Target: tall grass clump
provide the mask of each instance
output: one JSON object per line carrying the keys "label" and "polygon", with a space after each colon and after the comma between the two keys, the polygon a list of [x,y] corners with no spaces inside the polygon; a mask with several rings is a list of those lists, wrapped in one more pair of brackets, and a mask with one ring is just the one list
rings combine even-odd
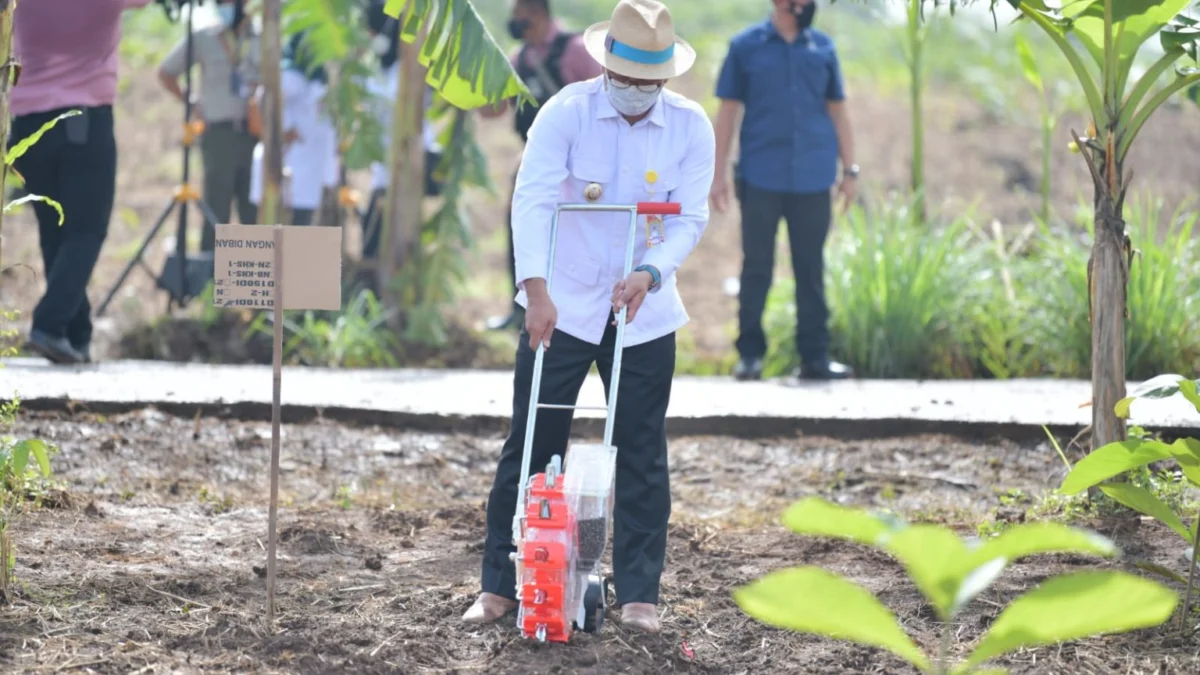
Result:
{"label": "tall grass clump", "polygon": [[[1128,291],[1128,317],[1125,327],[1126,351],[1126,378],[1143,381],[1163,372],[1195,373],[1200,370],[1200,247],[1193,238],[1198,214],[1182,206],[1166,215],[1161,199],[1140,196],[1132,200],[1126,212],[1126,226],[1135,251],[1130,272]],[[1075,219],[1078,227],[1072,231],[1052,230],[1043,224],[1034,255],[1035,266],[1027,276],[1028,294],[1037,301],[1031,304],[1034,341],[1040,347],[1045,365],[1045,375],[1072,378],[1090,378],[1091,332],[1088,310],[1087,264],[1094,228],[1090,208],[1081,208]]]}
{"label": "tall grass clump", "polygon": [[[989,261],[987,244],[971,231],[968,217],[961,216],[941,225],[920,222],[910,202],[886,202],[876,212],[853,206],[835,226],[826,255],[826,295],[830,309],[831,355],[852,364],[862,378],[922,378],[971,377],[974,370],[972,351],[978,329],[972,318],[983,288],[998,292],[1000,285],[987,279]],[[789,280],[776,284],[769,301],[764,324],[772,349],[763,368],[768,377],[784,373],[796,365],[794,285]]]}
{"label": "tall grass clump", "polygon": [[1035,315],[1031,308],[1037,301],[1028,291],[1026,280],[1037,265],[1025,254],[1037,230],[1032,224],[1020,229],[1003,227],[998,221],[992,221],[990,231],[972,227],[979,241],[988,243],[986,255],[972,286],[963,289],[965,294],[964,325],[969,327],[970,356],[974,373],[983,378],[1006,379],[1036,375],[1041,372],[1043,356],[1035,343],[1030,323]]}

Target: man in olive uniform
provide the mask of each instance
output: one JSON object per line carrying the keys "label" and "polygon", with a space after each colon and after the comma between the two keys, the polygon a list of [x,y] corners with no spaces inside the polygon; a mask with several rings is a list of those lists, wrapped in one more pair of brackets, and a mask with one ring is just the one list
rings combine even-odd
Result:
{"label": "man in olive uniform", "polygon": [[[521,40],[523,44],[511,57],[512,65],[538,103],[537,107],[525,104],[515,111],[515,129],[524,143],[534,118],[548,100],[566,85],[594,78],[602,74],[602,68],[588,53],[579,34],[568,32],[552,17],[548,0],[514,0],[507,28],[514,39]],[[514,302],[509,315],[494,317],[488,321],[489,328],[496,330],[509,329],[519,330],[524,325],[524,309]],[[510,280],[515,288],[515,258],[511,234],[512,216],[510,207],[508,223],[508,253]],[[483,111],[485,117],[497,117],[505,112],[509,104],[505,102]]]}
{"label": "man in olive uniform", "polygon": [[[219,225],[231,222],[232,207],[236,201],[238,220],[243,224],[257,223],[257,208],[250,197],[250,189],[253,155],[257,139],[248,124],[249,96],[260,80],[259,57],[260,53],[259,38],[248,15],[244,11],[244,3],[233,0],[218,0],[215,6],[220,18],[218,23],[197,29],[193,36],[193,66],[199,66],[201,76],[195,102],[184,101],[185,93],[179,82],[187,67],[186,36],[177,43],[160,64],[159,80],[164,89],[186,105],[194,105],[193,117],[204,122],[204,131],[199,142],[204,165],[203,200],[212,211]],[[215,241],[214,224],[204,222],[200,251],[212,252]]]}

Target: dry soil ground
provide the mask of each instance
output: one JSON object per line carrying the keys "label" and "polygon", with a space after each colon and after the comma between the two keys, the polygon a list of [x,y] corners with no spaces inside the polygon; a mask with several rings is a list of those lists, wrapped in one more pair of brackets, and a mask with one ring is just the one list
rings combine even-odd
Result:
{"label": "dry soil ground", "polygon": [[[926,169],[932,205],[951,214],[973,204],[979,220],[997,219],[1006,224],[1024,223],[1037,206],[1039,138],[1034,118],[1021,125],[995,118],[970,96],[933,85],[927,95]],[[179,111],[161,92],[149,67],[125,67],[117,121],[120,172],[116,207],[107,244],[93,278],[89,296],[98,304],[170,198],[180,172]],[[468,208],[474,236],[479,245],[467,298],[456,307],[457,319],[467,328],[479,328],[487,316],[506,309],[509,292],[506,267],[505,212],[511,176],[519,160],[520,146],[507,118],[480,123],[479,132],[497,192],[494,197],[480,192],[472,197]],[[737,303],[723,292],[724,280],[740,270],[740,231],[735,213],[713,216],[706,236],[681,274],[681,286],[693,321],[686,331],[700,354],[722,356],[731,350]],[[873,199],[908,185],[909,109],[901,93],[876,93],[868,83],[850,82],[853,119],[864,194]],[[1200,110],[1189,104],[1163,108],[1143,131],[1129,162],[1135,171],[1135,190],[1147,189],[1173,203],[1195,192],[1194,176],[1200,175]],[[4,264],[17,265],[0,276],[0,306],[31,312],[44,286],[35,228],[29,211],[6,219]],[[121,355],[120,336],[139,324],[165,314],[166,297],[141,270],[135,270],[98,327],[96,355],[109,358]],[[1059,124],[1053,164],[1056,208],[1065,216],[1090,195],[1085,165],[1065,148],[1071,126],[1083,130],[1078,117],[1067,115]],[[157,275],[167,248],[173,247],[175,227],[173,218],[148,252],[147,261]],[[678,89],[701,100],[710,94],[710,85],[695,79],[682,79]],[[183,342],[171,356],[187,359],[206,342]],[[352,222],[346,238],[351,256],[358,255],[358,225]],[[242,332],[225,329],[215,341],[238,344]],[[459,360],[469,360],[479,355],[469,348]],[[131,357],[150,356],[143,344]],[[193,212],[190,223],[194,237],[199,216]],[[779,256],[781,273],[786,270],[786,256]]]}
{"label": "dry soil ground", "polygon": [[[47,414],[24,416],[16,431],[49,439],[62,448],[53,465],[66,490],[51,507],[29,513],[15,525],[17,598],[0,612],[0,667],[9,672],[186,673],[196,672],[593,673],[906,673],[905,665],[874,650],[769,629],[738,612],[729,591],[773,569],[800,563],[823,565],[865,585],[901,616],[904,625],[928,649],[937,643],[932,615],[892,560],[862,548],[792,535],[776,523],[781,509],[800,496],[817,494],[849,504],[886,506],[962,525],[965,532],[996,505],[998,493],[1011,489],[1036,491],[1059,480],[1062,470],[1052,450],[1003,442],[974,445],[934,435],[854,443],[815,437],[752,442],[716,437],[677,438],[671,444],[674,507],[662,601],[663,634],[635,635],[610,621],[597,635],[579,634],[570,644],[543,646],[521,640],[511,621],[484,628],[465,628],[458,619],[476,592],[487,490],[501,438],[406,433],[323,423],[284,427],[278,632],[268,635],[262,626],[270,426],[205,418],[181,419],[146,410],[109,418]],[[1014,673],[1182,673],[1200,670],[1194,647],[1155,630],[1019,653],[1007,662]],[[1078,557],[1046,557],[1015,565],[973,607],[954,635],[964,653],[1006,602],[1046,576],[1068,568],[1106,564]],[[1122,536],[1127,553],[1178,566],[1171,536],[1146,523],[1132,543]]]}

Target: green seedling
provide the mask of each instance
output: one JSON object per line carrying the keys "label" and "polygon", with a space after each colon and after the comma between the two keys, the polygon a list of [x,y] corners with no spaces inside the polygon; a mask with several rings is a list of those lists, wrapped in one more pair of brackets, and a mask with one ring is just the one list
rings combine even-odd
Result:
{"label": "green seedling", "polygon": [[[19,400],[13,399],[0,402],[0,600],[7,600],[12,571],[15,565],[15,553],[9,533],[9,526],[31,497],[37,501],[46,478],[51,474],[49,458],[53,448],[40,439],[19,439],[9,434],[19,409]],[[55,209],[58,215],[58,226],[63,224],[64,216],[62,205],[46,196],[30,194],[12,202],[5,202],[7,176],[12,175],[21,186],[25,183],[13,164],[62,119],[81,114],[79,110],[70,110],[44,123],[38,130],[9,147],[6,138],[0,138],[0,156],[3,160],[0,175],[0,226],[4,215],[23,203],[40,201]],[[0,23],[8,28],[0,33],[0,53],[8,60],[12,60],[12,16],[15,11],[15,3],[7,3],[0,11]],[[0,356],[12,356],[16,350],[6,343],[17,335],[12,329],[1,329],[0,334]],[[16,70],[0,84],[5,99],[4,116],[8,117],[7,96],[16,79]],[[0,309],[0,323],[7,323],[16,319],[16,312]],[[0,230],[0,245],[4,238]],[[11,121],[4,118],[5,125]]]}
{"label": "green seedling", "polygon": [[[1148,570],[1187,584],[1184,609],[1180,619],[1182,626],[1189,612],[1196,566],[1194,552],[1200,532],[1200,516],[1192,526],[1186,525],[1181,515],[1151,490],[1128,481],[1105,482],[1120,475],[1140,470],[1152,463],[1172,459],[1177,463],[1184,478],[1194,487],[1200,487],[1200,439],[1183,438],[1169,444],[1143,435],[1126,440],[1103,445],[1080,460],[1066,476],[1058,491],[1066,495],[1074,495],[1097,486],[1106,496],[1127,507],[1157,520],[1179,535],[1190,546],[1187,555],[1191,561],[1186,579],[1166,568],[1153,565],[1143,566]],[[1140,399],[1150,401],[1168,399],[1181,395],[1200,413],[1200,381],[1173,374],[1155,377],[1141,385],[1115,405],[1117,417],[1128,419],[1133,401]]]}
{"label": "green seedling", "polygon": [[817,566],[800,566],[777,571],[733,591],[735,600],[745,613],[769,625],[885,649],[928,675],[1007,672],[987,665],[996,658],[1019,649],[1041,646],[1102,634],[1126,632],[1158,625],[1170,618],[1179,598],[1168,588],[1150,580],[1119,571],[1084,571],[1052,577],[1012,601],[994,620],[983,637],[964,660],[951,664],[953,625],[970,601],[990,586],[1011,562],[1036,554],[1069,553],[1113,557],[1120,553],[1110,540],[1089,531],[1049,522],[1017,525],[993,539],[965,540],[945,526],[908,523],[894,516],[841,507],[816,497],[799,501],[786,512],[783,523],[798,534],[836,538],[877,548],[899,561],[942,622],[941,640],[935,655],[928,654],[902,628],[897,617],[865,588]]}
{"label": "green seedling", "polygon": [[[49,459],[53,448],[40,439],[20,439],[0,434],[0,600],[7,599],[13,569],[15,565],[15,554],[9,533],[9,527],[31,498],[36,499],[39,494],[39,482],[49,478],[51,471]],[[16,400],[0,404],[0,426],[9,427],[15,419],[18,406]]]}

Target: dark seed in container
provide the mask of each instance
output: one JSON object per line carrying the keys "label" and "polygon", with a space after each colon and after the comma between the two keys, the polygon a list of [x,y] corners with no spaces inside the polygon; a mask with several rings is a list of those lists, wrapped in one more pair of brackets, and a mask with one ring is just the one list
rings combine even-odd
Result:
{"label": "dark seed in container", "polygon": [[589,569],[601,558],[606,545],[606,518],[601,518],[577,520],[579,548],[578,555],[580,568]]}

